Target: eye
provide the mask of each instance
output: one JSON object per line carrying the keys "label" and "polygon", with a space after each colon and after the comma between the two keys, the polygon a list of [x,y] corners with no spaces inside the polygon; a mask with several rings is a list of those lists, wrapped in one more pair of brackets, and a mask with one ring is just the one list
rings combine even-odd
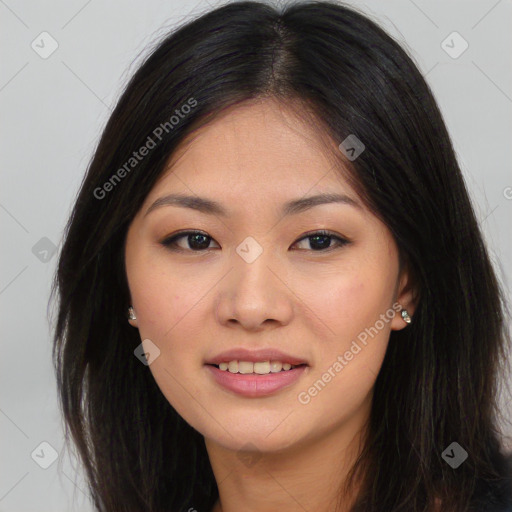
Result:
{"label": "eye", "polygon": [[[184,251],[191,250],[194,252],[203,252],[208,249],[210,244],[213,239],[205,233],[200,231],[184,231],[163,239],[160,243],[169,249],[175,251]],[[305,240],[309,240],[310,250],[317,252],[326,252],[341,247],[350,243],[348,240],[328,231],[320,230],[309,234],[303,237],[294,243],[295,245]],[[178,242],[185,238],[184,246]],[[331,247],[331,240],[335,240],[336,244]]]}
{"label": "eye", "polygon": [[[210,241],[214,239],[204,233],[199,231],[185,231],[169,237],[163,240],[161,244],[173,251],[187,250],[191,250],[195,252],[200,252],[209,248]],[[189,245],[184,247],[177,242],[182,239],[186,239],[185,243]]]}
{"label": "eye", "polygon": [[[348,240],[328,231],[322,230],[308,234],[297,241],[294,245],[299,243],[305,240],[309,240],[310,247],[312,251],[319,252],[326,252],[334,249],[339,248],[350,243]],[[330,241],[335,240],[336,244],[332,247]]]}

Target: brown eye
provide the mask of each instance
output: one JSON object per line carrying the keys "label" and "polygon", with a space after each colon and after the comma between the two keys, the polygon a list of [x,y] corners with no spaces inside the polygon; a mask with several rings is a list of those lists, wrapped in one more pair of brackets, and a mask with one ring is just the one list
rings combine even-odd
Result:
{"label": "brown eye", "polygon": [[[160,243],[172,251],[182,251],[203,252],[211,248],[210,244],[214,239],[203,232],[197,231],[183,231],[165,239]],[[322,231],[312,232],[298,240],[295,245],[305,240],[309,240],[309,246],[299,250],[311,250],[317,252],[325,252],[339,248],[350,243],[348,240],[328,231]]]}
{"label": "brown eye", "polygon": [[[160,243],[169,249],[178,251],[181,250],[189,250],[197,252],[208,250],[210,244],[213,239],[209,236],[202,232],[196,231],[185,231],[187,232],[182,232],[167,238]],[[185,239],[185,246],[179,244],[180,239]]]}
{"label": "brown eye", "polygon": [[[316,252],[326,252],[333,249],[341,247],[351,242],[334,234],[330,232],[326,231],[317,231],[306,236],[302,238],[295,243],[296,244],[304,240],[309,240],[309,244],[310,248],[306,247],[305,250],[312,250]],[[335,245],[331,247],[331,243],[334,239]]]}

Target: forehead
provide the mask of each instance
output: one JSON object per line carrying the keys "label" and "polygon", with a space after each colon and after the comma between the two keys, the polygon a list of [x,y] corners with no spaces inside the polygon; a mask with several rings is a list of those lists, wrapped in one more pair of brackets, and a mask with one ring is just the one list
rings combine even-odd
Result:
{"label": "forehead", "polygon": [[330,191],[356,194],[343,177],[342,156],[336,161],[332,156],[336,146],[334,142],[330,142],[324,127],[319,124],[308,123],[289,106],[272,99],[248,101],[228,108],[219,115],[187,136],[170,158],[165,171],[153,189],[150,199],[164,191],[180,191],[204,195],[240,198],[247,201],[258,196],[271,197],[282,194],[296,196],[309,192]]}

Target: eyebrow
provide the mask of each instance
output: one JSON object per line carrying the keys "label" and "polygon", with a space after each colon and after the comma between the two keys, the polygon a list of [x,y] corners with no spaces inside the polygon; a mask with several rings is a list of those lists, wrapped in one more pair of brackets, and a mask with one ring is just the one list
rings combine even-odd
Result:
{"label": "eyebrow", "polygon": [[[148,215],[152,211],[163,206],[174,206],[192,209],[206,214],[224,217],[228,217],[229,213],[221,204],[211,199],[193,196],[178,194],[170,194],[156,200],[148,209],[144,215]],[[319,205],[335,203],[349,205],[361,209],[361,205],[355,200],[343,194],[329,193],[323,193],[290,201],[284,204],[281,211],[283,216],[298,214]]]}

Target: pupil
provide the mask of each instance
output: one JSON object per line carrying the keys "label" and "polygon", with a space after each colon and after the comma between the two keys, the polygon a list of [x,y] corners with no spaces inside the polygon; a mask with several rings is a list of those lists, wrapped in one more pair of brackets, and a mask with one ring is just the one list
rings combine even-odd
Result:
{"label": "pupil", "polygon": [[[313,249],[320,249],[327,248],[329,247],[330,237],[326,235],[316,235],[311,237],[311,241],[310,244]],[[316,240],[317,241],[323,239],[324,243],[319,243],[316,247],[314,246],[318,243],[314,241]]]}
{"label": "pupil", "polygon": [[[203,248],[207,248],[209,244],[208,237],[202,234],[191,234],[193,235],[189,235],[189,243],[191,248],[196,248],[202,249]],[[199,239],[199,240],[202,238],[203,243],[201,245],[201,242],[194,247],[194,242],[190,242]]]}
{"label": "pupil", "polygon": [[[201,249],[208,248],[209,243],[209,239],[206,235],[200,234],[193,234],[188,236],[189,244],[191,248]],[[330,236],[326,235],[317,235],[309,237],[311,247],[315,250],[319,250],[324,249],[329,247],[330,243]]]}

